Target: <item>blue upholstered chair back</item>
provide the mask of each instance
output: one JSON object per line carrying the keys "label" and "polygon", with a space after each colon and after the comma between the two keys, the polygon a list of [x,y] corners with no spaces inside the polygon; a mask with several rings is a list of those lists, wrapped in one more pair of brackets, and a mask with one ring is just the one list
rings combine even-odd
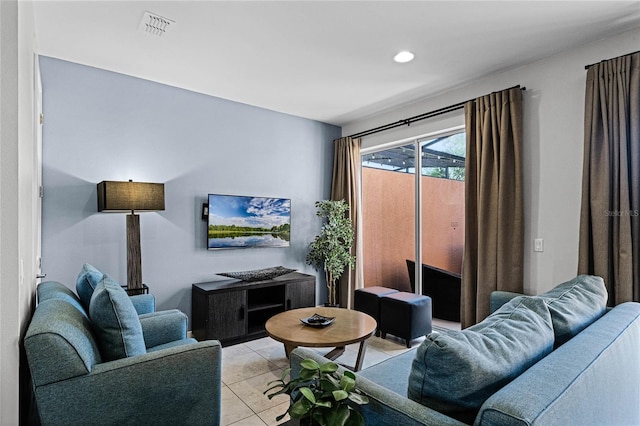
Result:
{"label": "blue upholstered chair back", "polygon": [[54,382],[89,373],[94,365],[102,362],[100,354],[88,316],[78,298],[72,291],[62,284],[57,282],[46,282],[39,285],[37,290],[39,305],[35,312],[24,340],[25,349],[29,355],[32,380],[36,386]]}

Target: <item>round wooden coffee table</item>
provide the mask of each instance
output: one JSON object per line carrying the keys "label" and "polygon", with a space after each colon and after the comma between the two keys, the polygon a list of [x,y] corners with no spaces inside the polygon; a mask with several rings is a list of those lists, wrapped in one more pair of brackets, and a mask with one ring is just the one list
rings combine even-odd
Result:
{"label": "round wooden coffee table", "polygon": [[[290,352],[298,346],[309,347],[336,347],[324,357],[333,360],[344,353],[346,345],[360,342],[358,354],[354,371],[360,371],[366,349],[367,339],[373,335],[377,327],[376,320],[367,314],[355,310],[325,307],[318,306],[291,310],[280,313],[270,318],[265,325],[267,334],[274,339],[284,343],[286,355],[289,359]],[[327,317],[335,317],[334,322],[324,327],[314,327],[303,324],[300,320],[311,316],[317,314]]]}

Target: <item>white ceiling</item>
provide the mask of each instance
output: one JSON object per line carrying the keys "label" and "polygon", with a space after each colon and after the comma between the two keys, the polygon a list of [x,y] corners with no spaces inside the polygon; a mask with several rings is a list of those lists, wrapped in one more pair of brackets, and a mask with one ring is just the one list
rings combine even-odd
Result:
{"label": "white ceiling", "polygon": [[[576,46],[640,27],[640,1],[466,1],[53,1],[34,1],[37,46],[40,54],[106,69],[256,106],[339,125],[456,87],[500,70],[516,67]],[[176,21],[162,37],[151,36],[138,28],[146,10]],[[407,64],[396,64],[392,59],[396,52],[406,49],[413,51],[417,59]]]}

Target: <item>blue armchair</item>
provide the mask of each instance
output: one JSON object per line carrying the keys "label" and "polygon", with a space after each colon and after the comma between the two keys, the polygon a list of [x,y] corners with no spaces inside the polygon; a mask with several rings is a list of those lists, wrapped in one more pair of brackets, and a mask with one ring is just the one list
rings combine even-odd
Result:
{"label": "blue armchair", "polygon": [[[191,424],[219,425],[221,397],[221,347],[218,341],[197,341],[186,337],[187,316],[177,310],[153,312],[153,299],[146,295],[127,297],[125,291],[105,278],[92,297],[89,312],[72,290],[57,282],[46,282],[39,285],[37,290],[39,302],[24,338],[24,344],[38,410],[42,425],[58,425],[149,424],[160,425]],[[113,330],[104,325],[109,313],[100,312],[100,297],[107,298],[109,304],[125,311],[117,312],[116,321],[129,324],[130,328],[115,336],[125,344],[123,356],[113,352]]]}

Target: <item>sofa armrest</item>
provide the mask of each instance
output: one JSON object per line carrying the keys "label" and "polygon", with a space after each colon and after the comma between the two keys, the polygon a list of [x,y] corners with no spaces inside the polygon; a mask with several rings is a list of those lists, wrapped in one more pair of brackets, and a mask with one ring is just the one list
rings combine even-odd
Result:
{"label": "sofa armrest", "polygon": [[140,315],[139,317],[141,324],[146,348],[149,348],[178,340],[186,339],[188,317],[182,312],[176,309],[169,310]]}
{"label": "sofa armrest", "polygon": [[490,313],[493,313],[497,310],[502,306],[514,298],[519,296],[523,296],[523,294],[519,293],[504,291],[493,291],[490,296]]}
{"label": "sofa armrest", "polygon": [[154,424],[158,425],[181,424],[219,424],[221,408],[221,347],[218,340],[194,343],[137,356],[95,365],[91,372],[86,375],[37,387],[35,391],[42,424],[53,425]]}
{"label": "sofa armrest", "polygon": [[155,312],[155,297],[151,294],[143,294],[137,295],[130,296],[130,300],[131,300],[138,315],[146,314]]}
{"label": "sofa armrest", "polygon": [[[355,407],[362,413],[366,424],[390,426],[407,425],[459,426],[465,424],[443,414],[389,390],[381,385],[360,376],[356,372],[356,387],[369,398],[369,403]],[[321,364],[330,361],[313,350],[305,348],[297,348],[290,353],[291,375],[296,378],[301,371],[300,362],[305,359],[310,358]],[[339,372],[345,371],[340,367]]]}

